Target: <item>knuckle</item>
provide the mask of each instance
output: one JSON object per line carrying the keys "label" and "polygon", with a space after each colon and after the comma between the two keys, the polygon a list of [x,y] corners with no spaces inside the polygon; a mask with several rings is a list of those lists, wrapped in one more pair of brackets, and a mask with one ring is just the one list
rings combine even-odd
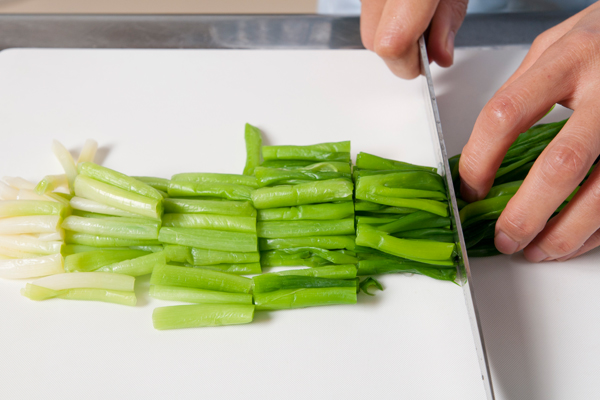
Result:
{"label": "knuckle", "polygon": [[583,26],[575,30],[571,35],[573,40],[581,44],[585,48],[590,48],[597,49],[600,45],[600,29],[595,26],[587,25],[588,26]]}
{"label": "knuckle", "polygon": [[457,20],[462,21],[466,14],[467,10],[468,0],[451,0],[446,2],[446,6],[449,7],[450,13],[453,20]]}
{"label": "knuckle", "polygon": [[539,231],[534,222],[533,219],[529,218],[526,213],[513,210],[507,209],[502,213],[501,217],[498,221],[497,224],[501,230],[514,240],[522,243],[524,239],[531,238],[536,235]]}
{"label": "knuckle", "polygon": [[482,173],[485,172],[485,169],[481,168],[481,164],[477,156],[477,153],[473,154],[472,152],[466,151],[468,152],[463,151],[463,154],[460,159],[459,164],[459,173],[462,178],[472,186],[477,186],[472,184],[485,180],[485,177],[482,177]]}
{"label": "knuckle", "polygon": [[373,46],[375,53],[382,58],[395,60],[403,58],[410,50],[413,44],[407,39],[399,36],[393,32],[386,32],[375,39]]}
{"label": "knuckle", "polygon": [[507,131],[511,129],[519,118],[522,112],[516,101],[516,96],[510,97],[504,94],[499,94],[490,100],[484,112],[484,115],[487,121],[500,131]]}
{"label": "knuckle", "polygon": [[465,154],[466,153],[463,149],[463,153],[460,158],[459,163],[459,170],[460,176],[466,179],[472,178],[477,170],[475,166],[476,163],[472,156],[469,153]]}
{"label": "knuckle", "polygon": [[600,212],[600,182],[593,182],[596,184],[591,184],[590,187],[589,191],[589,195],[591,199],[591,203],[595,206],[596,210]]}
{"label": "knuckle", "polygon": [[552,232],[545,237],[546,245],[542,246],[549,250],[548,253],[554,257],[558,257],[570,254],[579,248],[582,244],[572,240],[566,235],[558,233]]}
{"label": "knuckle", "polygon": [[560,47],[562,55],[559,59],[563,60],[565,64],[577,69],[591,62],[597,61],[598,55],[600,52],[600,29],[590,26],[586,26],[575,29],[564,36]]}
{"label": "knuckle", "polygon": [[543,32],[537,36],[534,40],[532,44],[532,48],[545,48],[549,46],[550,44],[554,42],[555,36],[553,29],[550,29]]}
{"label": "knuckle", "polygon": [[548,148],[547,153],[543,160],[545,166],[544,170],[555,180],[557,177],[572,178],[578,177],[585,172],[589,157],[589,151],[588,146],[577,140],[564,140]]}

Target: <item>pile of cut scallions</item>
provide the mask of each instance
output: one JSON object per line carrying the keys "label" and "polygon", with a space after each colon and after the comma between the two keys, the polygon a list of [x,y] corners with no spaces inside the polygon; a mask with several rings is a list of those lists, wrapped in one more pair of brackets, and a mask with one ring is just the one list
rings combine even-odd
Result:
{"label": "pile of cut scallions", "polygon": [[[77,162],[61,144],[55,141],[52,148],[66,173],[44,177],[37,185],[21,178],[4,177],[0,185],[0,277],[11,279],[40,278],[26,285],[21,294],[33,300],[62,299],[101,301],[133,306],[137,303],[134,291],[135,277],[151,274],[149,296],[189,304],[156,308],[152,316],[156,330],[251,323],[255,310],[278,310],[337,304],[355,304],[360,291],[370,295],[370,287],[384,289],[372,276],[390,273],[417,273],[441,280],[455,281],[457,254],[445,183],[435,169],[360,153],[353,168],[350,156],[350,142],[324,143],[306,146],[263,146],[259,129],[246,124],[247,163],[243,175],[216,173],[179,173],[168,179],[153,177],[132,177],[93,163],[98,143],[88,139]],[[476,256],[490,254],[490,233],[502,209],[537,156],[565,122],[534,127],[520,137],[506,157],[488,200],[460,206],[468,245]],[[455,173],[458,158],[451,163]]]}

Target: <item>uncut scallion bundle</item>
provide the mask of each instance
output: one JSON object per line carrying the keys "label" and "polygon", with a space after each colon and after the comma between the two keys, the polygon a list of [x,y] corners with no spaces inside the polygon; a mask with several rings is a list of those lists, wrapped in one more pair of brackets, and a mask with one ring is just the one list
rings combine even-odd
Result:
{"label": "uncut scallion bundle", "polygon": [[[505,156],[497,173],[492,187],[484,199],[468,204],[459,198],[460,216],[466,244],[469,256],[478,257],[490,256],[500,254],[494,246],[495,224],[510,200],[517,192],[537,158],[560,131],[565,124],[567,120],[557,122],[536,125],[520,135],[510,147]],[[460,154],[450,159],[450,164],[457,194],[460,193],[459,188],[460,179],[458,169]],[[577,192],[596,166],[597,161],[581,183],[556,211],[554,215],[564,208]]]}

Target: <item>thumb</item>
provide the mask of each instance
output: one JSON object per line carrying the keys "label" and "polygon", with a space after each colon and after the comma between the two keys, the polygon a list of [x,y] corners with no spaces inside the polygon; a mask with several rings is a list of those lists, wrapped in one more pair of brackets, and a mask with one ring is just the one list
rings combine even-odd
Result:
{"label": "thumb", "polygon": [[430,60],[435,62],[442,67],[448,67],[453,64],[454,46],[454,42],[455,36],[463,21],[467,11],[468,0],[441,0],[437,8],[431,23],[428,41],[428,51]]}

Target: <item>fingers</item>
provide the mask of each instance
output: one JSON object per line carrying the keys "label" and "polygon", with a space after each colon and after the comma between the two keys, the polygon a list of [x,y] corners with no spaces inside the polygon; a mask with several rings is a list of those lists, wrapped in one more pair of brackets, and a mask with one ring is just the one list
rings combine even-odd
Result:
{"label": "fingers", "polygon": [[375,36],[386,0],[362,0],[361,6],[360,25],[361,37],[363,44],[368,50],[374,51]]}
{"label": "fingers", "polygon": [[453,63],[454,38],[465,16],[468,0],[363,0],[361,8],[361,34],[364,46],[378,54],[394,74],[405,79],[412,79],[420,74],[420,65],[418,40],[431,23],[428,42],[428,50],[431,60],[442,66],[449,66]]}
{"label": "fingers", "polygon": [[430,61],[434,61],[439,65],[443,67],[448,67],[452,65],[454,52],[454,42],[455,36],[463,21],[466,14],[468,0],[441,0],[433,17],[430,28],[428,43],[428,50]]}
{"label": "fingers", "polygon": [[519,134],[528,128],[541,117],[552,104],[559,103],[576,110],[569,121],[536,161],[527,177],[496,223],[495,245],[502,253],[512,253],[524,249],[526,258],[532,261],[572,258],[600,245],[600,170],[593,173],[565,208],[553,220],[547,220],[581,181],[600,152],[600,110],[597,98],[600,83],[597,73],[600,62],[600,38],[598,34],[600,7],[599,3],[539,37],[519,69],[486,105],[477,120],[471,138],[463,151],[459,166],[461,177],[461,193],[468,202],[483,198],[493,183],[495,174],[507,150]]}
{"label": "fingers", "polygon": [[573,253],[564,257],[556,259],[558,261],[566,261],[573,258],[577,257],[590,251],[599,246],[600,246],[600,229],[594,233],[584,244],[580,249]]}
{"label": "fingers", "polygon": [[470,202],[482,199],[492,186],[495,175],[507,150],[519,134],[527,129],[542,117],[552,105],[569,95],[570,68],[564,64],[563,58],[557,56],[557,50],[548,49],[530,69],[506,88],[494,95],[484,107],[477,119],[469,141],[463,150],[459,165],[461,180],[461,193],[464,199]]}
{"label": "fingers", "polygon": [[[508,204],[496,224],[495,245],[500,252],[510,254],[525,248],[544,228],[548,219],[583,179],[600,152],[600,135],[597,127],[600,122],[600,113],[591,107],[582,107],[575,112],[556,138],[548,146],[537,160],[518,191]],[[550,221],[544,231],[526,251],[526,256],[531,260],[540,261],[549,257],[553,259],[567,255],[580,248],[588,237],[600,227],[600,177],[596,172],[565,209],[557,217]]]}
{"label": "fingers", "polygon": [[412,79],[418,76],[420,71],[418,39],[428,27],[439,0],[388,0],[383,8],[379,22],[374,36],[373,49],[385,62],[392,72],[401,78]]}
{"label": "fingers", "polygon": [[561,212],[549,222],[542,232],[524,249],[525,257],[532,262],[537,262],[549,259],[550,260],[576,256],[587,243],[587,251],[594,247],[595,242],[589,242],[590,238],[600,229],[600,169],[596,169],[575,196]]}
{"label": "fingers", "polygon": [[571,30],[588,10],[586,9],[562,22],[554,27],[544,32],[537,37],[532,44],[530,49],[521,64],[509,79],[508,79],[499,90],[500,92],[512,83],[533,65],[542,54],[553,44]]}

